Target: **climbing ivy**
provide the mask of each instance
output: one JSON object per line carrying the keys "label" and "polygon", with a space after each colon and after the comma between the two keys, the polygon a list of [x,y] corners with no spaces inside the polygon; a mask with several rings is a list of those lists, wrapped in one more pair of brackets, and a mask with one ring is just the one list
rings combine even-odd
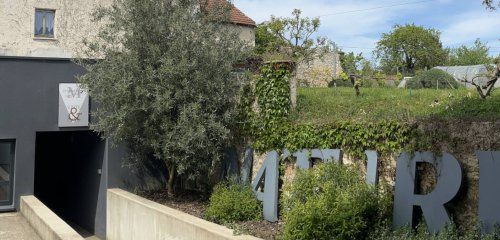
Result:
{"label": "climbing ivy", "polygon": [[255,94],[259,109],[259,114],[260,122],[264,124],[264,127],[269,127],[277,124],[285,120],[290,111],[290,72],[285,63],[267,63],[261,69],[260,76],[257,80],[255,86]]}
{"label": "climbing ivy", "polygon": [[382,121],[384,122],[366,124],[349,122],[341,122],[333,124],[317,126],[313,125],[298,125],[288,122],[284,122],[275,128],[269,129],[264,132],[257,132],[254,137],[254,147],[261,152],[265,152],[270,150],[287,148],[291,151],[316,148],[325,149],[342,149],[348,154],[356,158],[364,159],[364,151],[369,149],[384,153],[396,152],[402,150],[413,150],[419,138],[419,131],[414,125],[410,124],[391,121]]}
{"label": "climbing ivy", "polygon": [[[351,156],[357,159],[364,159],[364,150],[375,150],[382,154],[406,150],[412,151],[419,143],[421,136],[415,124],[392,121],[383,121],[375,123],[342,122],[326,125],[298,124],[292,122],[288,117],[290,110],[290,87],[289,82],[290,74],[285,63],[267,63],[261,69],[260,74],[255,83],[255,95],[248,94],[246,98],[255,96],[255,100],[245,99],[246,109],[251,112],[245,115],[249,118],[245,123],[254,147],[258,152],[264,152],[286,148],[292,151],[315,148],[330,149],[342,149]],[[258,109],[248,107],[251,101],[257,101]]]}

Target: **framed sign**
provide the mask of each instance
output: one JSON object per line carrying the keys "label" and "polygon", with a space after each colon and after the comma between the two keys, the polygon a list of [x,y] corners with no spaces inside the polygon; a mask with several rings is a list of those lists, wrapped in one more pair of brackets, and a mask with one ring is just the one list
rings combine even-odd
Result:
{"label": "framed sign", "polygon": [[77,83],[59,83],[59,106],[58,127],[84,127],[89,126],[89,98],[87,90],[81,87],[81,85]]}

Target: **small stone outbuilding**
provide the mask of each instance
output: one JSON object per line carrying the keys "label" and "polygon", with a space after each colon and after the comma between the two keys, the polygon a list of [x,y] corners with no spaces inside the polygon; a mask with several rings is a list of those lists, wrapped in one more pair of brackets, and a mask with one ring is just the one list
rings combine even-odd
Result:
{"label": "small stone outbuilding", "polygon": [[342,70],[340,63],[340,60],[338,52],[334,50],[329,50],[325,52],[321,51],[316,53],[312,60],[308,62],[304,62],[300,63],[297,67],[296,74],[297,82],[299,86],[313,87],[327,87],[329,82],[331,82],[334,78],[338,77]]}

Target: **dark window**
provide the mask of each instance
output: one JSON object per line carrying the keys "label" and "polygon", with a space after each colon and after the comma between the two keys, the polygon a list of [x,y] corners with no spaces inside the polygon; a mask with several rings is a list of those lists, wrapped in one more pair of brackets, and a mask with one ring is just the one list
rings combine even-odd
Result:
{"label": "dark window", "polygon": [[15,141],[11,140],[0,140],[0,206],[6,206],[12,204],[13,186],[14,163],[15,149]]}
{"label": "dark window", "polygon": [[35,14],[35,36],[38,37],[42,37],[53,38],[54,36],[54,27],[55,11],[53,10],[36,9]]}

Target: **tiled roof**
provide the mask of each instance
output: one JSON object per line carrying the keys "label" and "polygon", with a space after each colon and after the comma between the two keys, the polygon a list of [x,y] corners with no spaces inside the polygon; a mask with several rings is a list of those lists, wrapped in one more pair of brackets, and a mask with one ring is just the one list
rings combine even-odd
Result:
{"label": "tiled roof", "polygon": [[219,5],[220,4],[231,4],[230,19],[231,23],[242,25],[255,27],[256,26],[256,22],[252,19],[246,15],[232,4],[225,0],[205,0],[205,5],[209,8],[210,8],[215,4]]}

